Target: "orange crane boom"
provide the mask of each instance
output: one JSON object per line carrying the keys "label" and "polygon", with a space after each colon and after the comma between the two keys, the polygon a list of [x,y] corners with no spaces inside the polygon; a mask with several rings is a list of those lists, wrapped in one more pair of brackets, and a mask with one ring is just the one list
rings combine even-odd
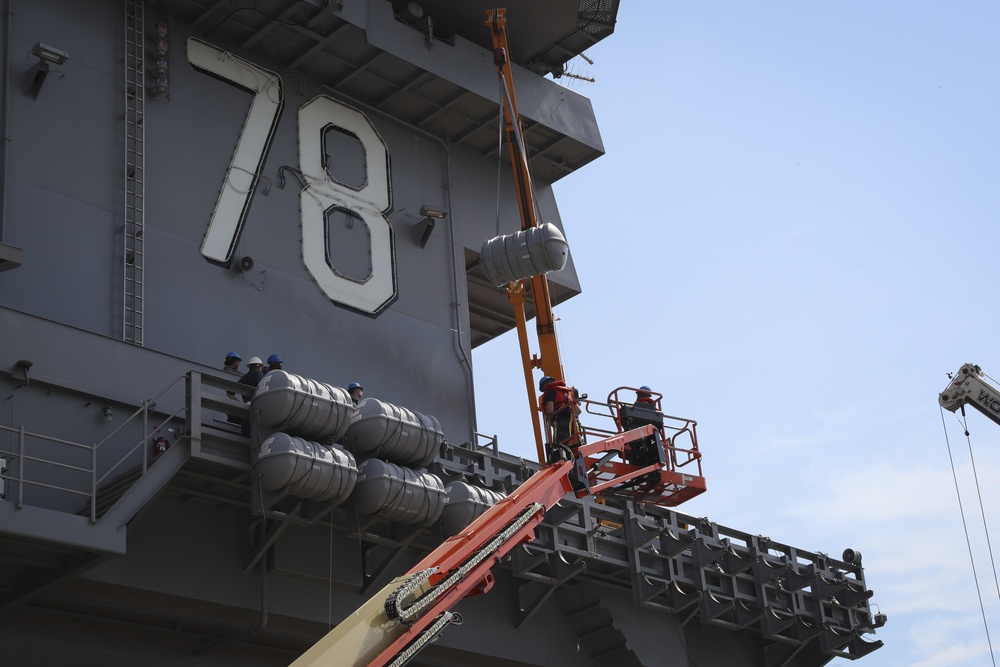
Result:
{"label": "orange crane boom", "polygon": [[[533,415],[533,425],[539,462],[546,462],[537,410],[532,369],[540,367],[544,374],[560,380],[565,380],[557,342],[548,281],[545,274],[536,274],[529,279],[512,282],[507,285],[507,296],[513,307],[521,354],[530,409]],[[490,28],[494,46],[494,63],[503,82],[501,108],[510,156],[522,230],[538,227],[538,215],[532,186],[525,140],[515,98],[506,29],[506,9],[499,8],[486,11],[488,18],[486,25]],[[539,353],[537,358],[531,357],[528,343],[526,317],[524,305],[527,296],[525,282],[530,283],[530,292],[534,307]]]}

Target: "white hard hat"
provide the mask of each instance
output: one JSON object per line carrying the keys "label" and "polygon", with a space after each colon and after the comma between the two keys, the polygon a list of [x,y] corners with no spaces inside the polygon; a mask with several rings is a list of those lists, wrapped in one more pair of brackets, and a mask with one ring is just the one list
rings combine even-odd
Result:
{"label": "white hard hat", "polygon": [[256,357],[253,357],[249,360],[248,365],[263,365],[263,364],[262,360],[258,357],[254,356]]}

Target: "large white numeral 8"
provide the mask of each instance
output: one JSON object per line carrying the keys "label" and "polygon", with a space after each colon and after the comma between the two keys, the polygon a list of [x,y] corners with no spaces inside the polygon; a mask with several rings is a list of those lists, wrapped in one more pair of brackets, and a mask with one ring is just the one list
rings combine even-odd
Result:
{"label": "large white numeral 8", "polygon": [[[326,295],[336,302],[370,314],[378,313],[396,298],[396,284],[393,235],[391,227],[384,214],[391,206],[389,155],[386,145],[365,115],[326,96],[316,96],[299,109],[299,146],[300,168],[307,183],[300,195],[302,223],[303,256],[306,267]],[[342,274],[327,259],[327,213],[334,209],[348,210],[367,226],[370,235],[371,273],[364,279],[355,279]],[[366,154],[366,182],[358,187],[342,183],[330,177],[324,160],[324,134],[331,129],[339,129],[357,138]]]}

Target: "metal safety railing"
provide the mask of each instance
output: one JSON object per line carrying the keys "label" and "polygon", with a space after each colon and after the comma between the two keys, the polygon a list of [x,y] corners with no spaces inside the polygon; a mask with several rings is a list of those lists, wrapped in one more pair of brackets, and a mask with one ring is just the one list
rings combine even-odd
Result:
{"label": "metal safety railing", "polygon": [[[89,492],[58,485],[25,479],[24,471],[27,463],[33,462],[66,470],[92,475],[96,453],[94,446],[70,441],[26,431],[23,426],[16,428],[0,426],[0,431],[17,434],[16,451],[4,452],[4,456],[11,456],[15,463],[8,461],[3,469],[10,471],[12,467],[18,471],[13,475],[4,474],[0,476],[5,483],[14,482],[17,490],[15,503],[18,508],[23,507],[23,492],[26,484],[83,496],[91,496]],[[86,468],[50,460],[51,459],[31,455],[27,450],[27,443],[29,438],[66,447],[90,452],[90,466]]]}
{"label": "metal safety railing", "polygon": [[[23,425],[17,427],[0,425],[0,432],[14,434],[12,451],[0,452],[0,458],[8,459],[5,472],[0,468],[1,492],[8,485],[15,487],[13,502],[18,509],[25,505],[25,490],[30,488],[45,489],[89,500],[89,514],[92,524],[97,522],[97,496],[100,489],[113,478],[138,469],[140,478],[151,466],[151,452],[155,439],[171,432],[175,433],[175,441],[201,432],[203,426],[200,422],[222,408],[235,414],[248,412],[243,405],[234,401],[230,410],[225,403],[202,390],[206,386],[218,389],[222,392],[244,393],[251,388],[226,379],[191,371],[177,377],[150,399],[143,400],[125,420],[98,443],[81,443],[27,430]],[[58,471],[65,471],[73,479],[54,484]],[[122,441],[131,436],[136,439],[133,444],[122,447]],[[160,410],[159,404],[170,404],[168,408]],[[198,424],[193,423],[191,415],[197,415]]]}
{"label": "metal safety railing", "polygon": [[[659,429],[668,458],[667,467],[670,471],[692,466],[685,472],[702,478],[701,453],[698,445],[697,432],[697,422],[691,419],[662,413],[661,396],[655,392],[650,392],[653,398],[649,408],[663,424]],[[614,430],[581,423],[581,433],[586,437],[605,438],[628,430],[622,422],[623,410],[633,405],[633,401],[628,401],[623,398],[625,392],[634,393],[636,388],[620,387],[612,391],[605,402],[598,401],[583,397],[578,400],[584,413],[601,419],[603,424],[609,421]]]}

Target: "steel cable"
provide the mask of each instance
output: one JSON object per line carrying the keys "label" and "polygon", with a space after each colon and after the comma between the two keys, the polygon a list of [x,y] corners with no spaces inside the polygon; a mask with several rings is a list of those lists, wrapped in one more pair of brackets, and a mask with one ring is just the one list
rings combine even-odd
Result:
{"label": "steel cable", "polygon": [[975,563],[972,546],[960,493],[959,485],[945,420],[943,407],[939,407],[951,469],[963,527],[973,573],[974,581],[978,598],[992,664],[996,666],[986,614],[979,583]]}

